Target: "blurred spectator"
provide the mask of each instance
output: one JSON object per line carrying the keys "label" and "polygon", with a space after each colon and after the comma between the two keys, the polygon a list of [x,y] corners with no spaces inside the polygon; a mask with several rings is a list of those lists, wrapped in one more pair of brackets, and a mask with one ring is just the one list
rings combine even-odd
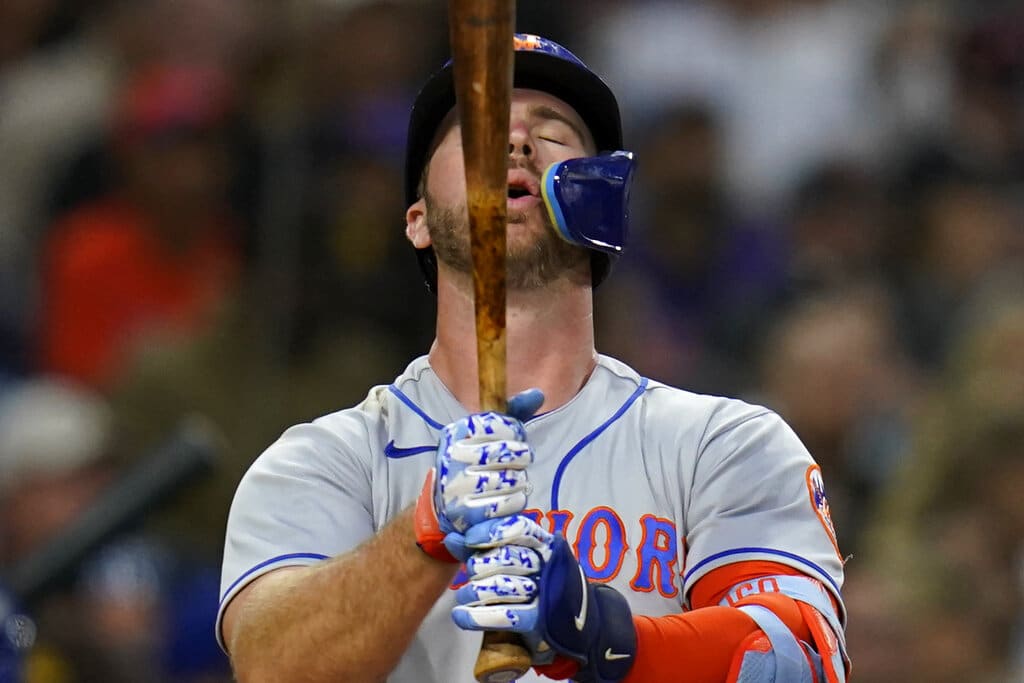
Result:
{"label": "blurred spectator", "polygon": [[[290,424],[309,420],[364,398],[367,386],[391,382],[394,373],[430,342],[433,304],[403,232],[399,154],[416,72],[441,65],[424,58],[429,51],[417,29],[424,10],[414,4],[389,2],[323,10],[290,57],[297,63],[281,65],[284,73],[294,75],[297,64],[304,67],[297,78],[282,85],[289,96],[261,118],[269,159],[261,216],[259,258],[214,325],[194,338],[151,343],[123,374],[114,391],[117,453],[131,459],[150,447],[188,411],[197,410],[214,421],[227,437],[228,446],[215,474],[157,519],[154,531],[210,561],[220,559],[226,517],[237,482],[254,459]],[[397,26],[414,38],[397,42]]]}
{"label": "blurred spectator", "polygon": [[309,206],[311,213],[301,234],[301,264],[298,280],[298,295],[294,304],[294,336],[291,345],[294,353],[299,354],[328,340],[350,335],[354,327],[371,336],[393,337],[393,344],[404,359],[411,359],[431,342],[433,328],[433,302],[423,286],[423,279],[398,224],[394,190],[400,182],[398,167],[372,153],[351,151],[336,159],[320,176],[324,184],[316,189]]}
{"label": "blurred spectator", "polygon": [[927,0],[913,0],[896,9],[878,50],[875,76],[882,103],[882,115],[886,121],[884,127],[889,153],[898,155],[918,145],[929,143],[948,133],[952,124],[955,56],[953,50],[955,21],[950,3]]}
{"label": "blurred spectator", "polygon": [[789,297],[803,296],[863,279],[884,277],[892,248],[886,239],[889,220],[881,186],[866,170],[852,163],[832,159],[813,170],[795,189],[788,216],[789,232],[787,267],[792,288]]}
{"label": "blurred spectator", "polygon": [[760,331],[781,298],[786,281],[784,245],[776,225],[747,219],[728,202],[724,192],[721,129],[712,111],[701,105],[682,103],[670,108],[649,124],[637,150],[639,163],[630,219],[633,231],[629,253],[596,296],[598,333],[602,347],[646,373],[664,378],[667,382],[699,391],[734,393],[743,388],[745,362]]}
{"label": "blurred spectator", "polygon": [[947,126],[903,140],[893,155],[896,169],[892,202],[904,215],[897,245],[901,254],[896,274],[902,314],[906,319],[906,341],[919,362],[935,372],[942,367],[949,341],[963,326],[961,314],[978,291],[999,272],[1024,268],[1024,234],[1019,229],[1022,219],[1019,188],[1024,179],[1024,39],[1024,10],[1012,4],[1005,6],[963,8],[954,32],[947,27],[937,30],[946,44],[943,56],[948,62],[950,88]]}
{"label": "blurred spectator", "polygon": [[[885,605],[874,604],[870,618],[896,624],[912,647],[905,651],[889,651],[889,658],[909,662],[918,678],[931,681],[1002,681],[1021,680],[1021,623],[1024,616],[1024,585],[1019,568],[1024,551],[1024,516],[1019,501],[1024,474],[1024,341],[1024,290],[1019,276],[978,302],[970,317],[974,324],[958,337],[940,388],[922,416],[911,457],[887,486],[885,502],[877,510],[859,570],[876,578],[878,590],[892,589],[894,581],[902,585],[898,598]],[[851,634],[851,648],[869,649],[876,635],[857,628]],[[891,680],[891,669],[882,668],[864,682]],[[871,612],[870,602],[856,607]]]}
{"label": "blurred spectator", "polygon": [[673,99],[683,97],[708,102],[722,122],[728,197],[747,208],[780,202],[797,178],[823,159],[839,155],[872,160],[878,150],[877,102],[872,85],[872,64],[886,14],[882,3],[836,0],[804,0],[680,2],[663,0],[639,3],[614,3],[589,36],[589,61],[609,76],[621,101],[627,103],[634,122],[639,113],[641,121]]}
{"label": "blurred spectator", "polygon": [[228,445],[214,476],[187,494],[158,519],[154,529],[204,557],[219,559],[228,509],[239,479],[254,459],[290,424],[309,420],[365,398],[366,387],[391,382],[395,368],[409,361],[430,341],[433,304],[400,227],[392,195],[398,181],[397,170],[372,159],[353,155],[334,175],[322,222],[313,221],[301,234],[303,244],[298,297],[287,328],[281,329],[279,320],[258,313],[264,305],[262,282],[249,282],[231,302],[215,327],[192,342],[151,346],[133,366],[115,392],[117,451],[128,458],[146,450],[188,411],[197,410],[212,419],[226,435]]}
{"label": "blurred spectator", "polygon": [[[275,265],[290,269],[292,300],[284,302],[292,338],[286,343],[297,348],[320,343],[319,336],[348,332],[358,320],[369,324],[374,331],[400,327],[402,318],[416,331],[433,319],[429,310],[408,310],[406,297],[420,279],[410,264],[409,250],[396,227],[402,225],[400,192],[408,109],[424,76],[442,65],[446,49],[444,35],[420,30],[424,24],[444,26],[443,15],[425,3],[389,0],[321,11],[302,48],[301,91],[296,103],[302,107],[293,122],[299,154],[287,157],[304,182],[282,200],[293,202],[291,238],[294,262]],[[403,347],[415,354],[414,338]]]}
{"label": "blurred spectator", "polygon": [[36,41],[41,39],[51,18],[56,14],[58,0],[11,0],[0,7],[0,72],[36,48]]}
{"label": "blurred spectator", "polygon": [[111,164],[99,147],[124,76],[149,63],[174,60],[234,70],[246,61],[253,31],[248,17],[252,4],[243,0],[102,0],[89,2],[12,0],[0,6],[0,195],[0,376],[30,371],[33,361],[31,348],[40,297],[34,272],[44,231],[56,215],[108,191],[113,183]]}
{"label": "blurred spectator", "polygon": [[71,521],[110,479],[113,470],[107,458],[112,417],[109,405],[98,395],[59,378],[40,378],[21,382],[0,395],[0,562],[7,564],[35,549]]}
{"label": "blurred spectator", "polygon": [[38,299],[34,284],[37,243],[43,230],[47,194],[54,179],[71,162],[76,149],[101,133],[109,111],[121,65],[120,41],[128,33],[129,13],[120,3],[96,3],[79,17],[84,25],[80,31],[44,49],[31,50],[45,35],[46,20],[57,14],[57,2],[16,0],[2,3],[0,10],[0,103],[0,219],[0,372],[25,372],[30,364],[28,341]]}
{"label": "blurred spectator", "polygon": [[1020,216],[1010,199],[1010,187],[959,167],[940,157],[926,161],[912,170],[911,175],[903,180],[909,190],[904,196],[904,211],[907,217],[899,247],[903,254],[896,272],[904,339],[917,361],[932,370],[940,368],[945,358],[947,345],[962,325],[962,314],[969,302],[999,272],[1020,270],[1024,265],[1024,234],[1019,230]]}
{"label": "blurred spectator", "polygon": [[998,10],[983,18],[963,35],[957,46],[957,95],[954,128],[951,141],[956,158],[973,170],[999,177],[1016,177],[1018,181],[1024,173],[1024,118],[1020,115],[1024,100],[1024,9],[1017,3],[1009,3],[1005,9]]}
{"label": "blurred spectator", "polygon": [[[87,508],[114,476],[114,469],[107,455],[111,422],[110,409],[100,396],[61,379],[34,379],[17,384],[0,397],[0,567],[10,567],[44,545]],[[25,668],[28,683],[72,681],[75,668],[59,635],[53,633],[45,616],[36,612],[30,615],[39,622],[39,635]],[[69,603],[65,594],[49,596],[39,610],[62,611]]]}
{"label": "blurred spectator", "polygon": [[444,33],[420,30],[424,24],[444,25],[437,15],[418,3],[389,0],[381,2],[363,2],[351,9],[323,9],[317,15],[306,45],[304,95],[313,162],[325,163],[349,150],[372,151],[373,156],[398,164],[403,157],[409,106],[423,77],[441,66],[445,52]]}
{"label": "blurred spectator", "polygon": [[75,606],[82,621],[92,627],[77,636],[82,649],[74,653],[81,660],[91,660],[97,676],[110,683],[162,682],[197,683],[228,683],[231,679],[229,667],[213,636],[218,598],[218,571],[215,567],[200,565],[171,553],[164,545],[150,537],[137,535],[122,538],[99,551],[83,566],[75,590]]}
{"label": "blurred spectator", "polygon": [[[407,113],[422,77],[442,64],[446,32],[422,31],[424,25],[444,26],[439,6],[433,3],[388,0],[383,2],[312,0],[277,9],[278,22],[263,19],[274,54],[264,55],[250,107],[259,140],[261,173],[251,200],[254,266],[253,297],[262,298],[259,315],[264,316],[271,363],[288,364],[294,347],[311,345],[309,337],[319,335],[326,317],[332,324],[344,315],[325,279],[337,277],[321,269],[345,264],[332,264],[342,242],[331,236],[339,222],[336,204],[353,201],[355,194],[337,181],[359,184],[382,194],[364,195],[354,203],[378,204],[374,211],[392,225],[402,225],[399,181],[386,188],[380,185],[379,167],[393,175],[401,165]],[[364,274],[385,272],[373,260],[355,265]],[[373,159],[363,180],[356,164],[363,159]],[[359,246],[349,238],[346,254],[358,254]]]}
{"label": "blurred spectator", "polygon": [[[130,84],[126,81],[145,69],[171,64],[202,70],[222,71],[232,83],[237,109],[249,104],[243,99],[248,95],[246,79],[256,60],[252,52],[258,35],[252,19],[253,4],[245,0],[106,0],[111,9],[100,17],[110,17],[97,33],[113,72],[104,125],[116,114],[117,99]],[[65,149],[65,162],[49,172],[44,219],[49,219],[109,192],[119,181],[119,169],[109,124],[101,130],[90,130],[90,136]],[[235,134],[240,122],[233,117],[228,132]]]}
{"label": "blurred spectator", "polygon": [[[37,623],[38,637],[25,665],[25,683],[67,683],[96,680],[117,683],[174,680],[228,680],[226,664],[212,637],[217,595],[217,572],[172,556],[159,542],[138,535],[109,541],[68,578],[32,603],[30,615]],[[10,567],[42,549],[104,494],[117,475],[116,461],[111,456],[113,417],[108,403],[98,394],[58,378],[25,381],[0,396],[0,569]]]}
{"label": "blurred spectator", "polygon": [[887,482],[905,449],[914,405],[914,379],[898,348],[892,309],[883,289],[864,282],[802,300],[777,322],[762,348],[762,394],[756,399],[780,413],[798,434],[824,471],[833,515],[842,552],[856,554],[861,544],[860,533],[880,486]]}
{"label": "blurred spectator", "polygon": [[59,219],[47,241],[42,257],[43,308],[41,314],[39,349],[41,367],[99,387],[109,387],[139,344],[153,336],[194,334],[205,326],[235,282],[241,265],[236,240],[237,227],[226,203],[226,185],[231,170],[224,149],[223,128],[230,104],[230,87],[220,71],[181,66],[158,66],[137,73],[121,97],[115,120],[115,151],[123,173],[123,186]]}

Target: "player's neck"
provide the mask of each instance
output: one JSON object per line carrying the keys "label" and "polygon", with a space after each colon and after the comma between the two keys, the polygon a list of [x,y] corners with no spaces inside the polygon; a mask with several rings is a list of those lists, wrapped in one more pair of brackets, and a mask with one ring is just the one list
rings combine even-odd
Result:
{"label": "player's neck", "polygon": [[[567,403],[585,383],[596,363],[594,343],[592,295],[590,287],[581,287],[561,280],[543,289],[527,292],[509,292],[506,317],[507,331],[507,388],[510,396],[528,388],[538,387],[544,391],[546,401],[540,410],[549,411]],[[430,352],[430,362],[433,369],[462,405],[471,411],[478,410],[478,381],[476,369],[476,340],[473,302],[468,289],[442,279],[439,283],[438,300],[437,336]]]}

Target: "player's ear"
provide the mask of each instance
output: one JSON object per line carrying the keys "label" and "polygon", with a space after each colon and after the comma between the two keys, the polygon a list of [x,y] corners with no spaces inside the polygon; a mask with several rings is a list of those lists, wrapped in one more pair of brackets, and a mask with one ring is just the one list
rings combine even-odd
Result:
{"label": "player's ear", "polygon": [[431,243],[426,217],[426,206],[424,198],[420,198],[407,209],[406,216],[407,223],[405,232],[407,237],[414,247],[419,249],[429,247]]}

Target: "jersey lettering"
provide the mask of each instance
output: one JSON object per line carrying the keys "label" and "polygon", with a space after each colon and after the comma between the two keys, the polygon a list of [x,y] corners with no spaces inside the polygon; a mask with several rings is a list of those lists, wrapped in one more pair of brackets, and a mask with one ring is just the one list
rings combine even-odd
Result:
{"label": "jersey lettering", "polygon": [[[567,510],[553,510],[545,512],[535,508],[526,509],[521,514],[542,525],[551,533],[560,533],[573,543],[574,552],[589,580],[605,583],[612,581],[620,574],[628,549],[633,546],[628,542],[629,530],[617,513],[609,507],[601,506],[590,509],[577,526],[573,524],[574,514]],[[671,520],[649,514],[643,516],[631,528],[640,534],[640,543],[636,544],[637,570],[629,585],[638,592],[653,592],[656,588],[663,597],[673,598],[678,595],[675,569],[679,562],[678,552],[684,540],[677,540],[676,526]],[[451,588],[457,589],[469,581],[464,566],[452,581]]]}
{"label": "jersey lettering", "polygon": [[605,506],[600,506],[589,511],[582,521],[578,530],[574,547],[575,554],[589,579],[600,582],[608,582],[618,574],[625,556],[627,547],[625,525],[614,510]]}
{"label": "jersey lettering", "polygon": [[[675,566],[678,560],[677,550],[676,529],[672,521],[652,515],[645,515],[640,519],[643,532],[642,540],[637,549],[637,572],[630,584],[633,589],[640,592],[651,592],[656,587],[661,595],[674,598],[678,593],[678,588],[675,582]],[[657,581],[653,578],[657,573]]]}
{"label": "jersey lettering", "polygon": [[781,592],[777,580],[773,577],[763,577],[755,582],[751,581],[740,584],[727,594],[726,599],[729,605],[733,606],[741,600],[756,594]]}
{"label": "jersey lettering", "polygon": [[554,510],[548,512],[546,516],[548,523],[548,531],[552,533],[560,533],[567,536],[567,529],[569,524],[573,518],[573,514],[566,510]]}

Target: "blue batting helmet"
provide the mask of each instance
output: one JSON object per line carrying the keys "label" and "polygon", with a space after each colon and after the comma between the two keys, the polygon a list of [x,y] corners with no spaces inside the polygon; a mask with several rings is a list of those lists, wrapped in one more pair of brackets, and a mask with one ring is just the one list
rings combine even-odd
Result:
{"label": "blue batting helmet", "polygon": [[[620,115],[617,101],[610,88],[577,57],[561,45],[539,36],[527,34],[514,34],[514,87],[539,90],[555,96],[570,105],[587,125],[599,151],[617,151],[623,147]],[[404,183],[406,206],[419,199],[418,187],[431,150],[432,141],[442,121],[456,104],[452,64],[450,59],[441,69],[430,77],[419,93],[412,108],[408,131]],[[420,266],[425,276],[428,289],[436,290],[437,266],[433,248],[417,249]],[[591,261],[593,286],[598,284],[608,275],[614,255],[593,250]]]}

